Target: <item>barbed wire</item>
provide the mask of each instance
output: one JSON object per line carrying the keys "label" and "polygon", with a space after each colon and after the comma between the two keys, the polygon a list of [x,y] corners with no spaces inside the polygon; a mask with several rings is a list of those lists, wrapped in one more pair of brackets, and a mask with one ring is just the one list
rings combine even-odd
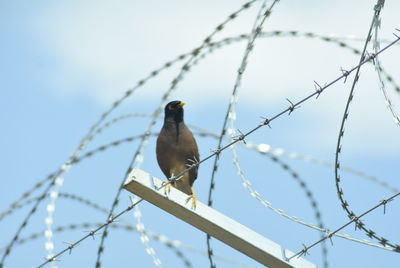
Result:
{"label": "barbed wire", "polygon": [[[335,183],[338,197],[341,203],[341,206],[346,213],[350,220],[357,214],[351,210],[350,207],[349,201],[345,199],[344,195],[344,191],[340,184],[342,177],[339,173],[340,169],[340,161],[339,157],[342,150],[342,141],[345,132],[344,129],[345,124],[349,115],[349,109],[352,99],[353,101],[355,87],[359,77],[360,68],[357,68],[356,72],[351,88],[342,119],[338,137],[336,150],[335,157]],[[369,29],[362,53],[361,52],[360,62],[365,61],[363,60],[368,57],[375,61],[377,54],[373,54],[367,57],[367,48],[368,44],[372,37],[372,31],[379,17],[380,12],[384,4],[384,0],[378,0],[376,5],[374,7],[374,13],[371,24]],[[385,246],[387,245],[393,248],[399,248],[399,245],[391,242],[387,239],[383,237],[379,237],[374,230],[366,228],[364,223],[360,221],[356,220],[357,227],[365,232],[370,238],[374,238],[380,243]],[[399,38],[398,36],[395,37]]]}
{"label": "barbed wire", "polygon": [[[236,93],[239,89],[242,76],[246,69],[247,65],[247,61],[250,54],[254,47],[255,41],[259,34],[262,30],[263,25],[268,17],[269,17],[273,8],[278,1],[276,0],[272,2],[268,7],[267,4],[268,0],[265,0],[261,6],[258,13],[251,30],[251,34],[249,35],[248,42],[241,61],[237,74],[231,97],[221,130],[218,141],[217,150],[222,146],[222,140],[225,135],[228,116],[231,112],[231,107],[232,103],[237,96]],[[215,178],[216,172],[218,168],[218,163],[219,157],[215,157],[214,160],[210,182],[208,197],[208,206],[212,207],[213,200],[212,199],[212,194],[215,187]],[[208,255],[209,260],[211,268],[216,268],[216,265],[213,260],[213,251],[211,245],[211,236],[208,234],[206,234],[206,240]]]}
{"label": "barbed wire", "polygon": [[[359,228],[359,219],[368,214],[376,209],[381,206],[386,206],[387,203],[394,200],[396,197],[400,195],[400,193],[396,193],[398,194],[393,195],[387,199],[382,200],[376,205],[358,216],[354,215],[351,219],[350,221],[338,228],[334,231],[333,232],[329,232],[322,238],[309,246],[304,246],[304,248],[300,251],[287,259],[290,261],[293,258],[297,256],[300,257],[300,256],[308,254],[308,250],[329,238],[329,239],[333,238],[331,237],[338,232],[354,222],[356,226],[356,229]],[[400,253],[400,246],[398,246],[393,250]],[[383,246],[387,246],[384,243]]]}

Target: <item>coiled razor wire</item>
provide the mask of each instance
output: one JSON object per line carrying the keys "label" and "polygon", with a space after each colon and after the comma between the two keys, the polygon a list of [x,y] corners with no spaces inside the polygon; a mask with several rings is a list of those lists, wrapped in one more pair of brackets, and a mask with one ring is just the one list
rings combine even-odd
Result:
{"label": "coiled razor wire", "polygon": [[[360,55],[361,51],[346,44],[343,40],[351,40],[364,41],[366,39],[349,36],[342,36],[340,37],[333,34],[327,35],[318,34],[310,32],[288,31],[272,31],[270,32],[262,32],[259,36],[260,38],[273,37],[293,37],[317,38],[322,41],[335,43],[342,48],[346,48],[350,50],[356,55]],[[127,91],[126,95],[130,96],[134,90],[144,85],[149,80],[155,77],[163,71],[173,66],[180,61],[184,60],[194,52],[190,52],[188,53],[182,54],[172,60],[167,62],[157,69],[153,71],[146,77],[140,80],[135,87]],[[238,35],[240,36],[226,38],[217,42],[212,42],[208,43],[208,50],[195,59],[193,63],[197,64],[199,60],[204,58],[209,54],[213,52],[218,48],[219,49],[226,45],[249,39],[249,36],[245,34]],[[26,191],[15,201],[11,203],[8,210],[11,210],[18,205],[19,202],[29,197],[33,193],[41,188],[45,182],[56,178],[56,174],[61,171],[59,170],[47,175],[47,177],[38,182],[32,187]],[[400,93],[400,87],[395,83],[394,78],[384,71],[383,67],[380,65],[380,72],[383,77],[384,82],[391,83],[397,93]],[[95,132],[88,140],[88,142],[93,140],[94,136],[102,132],[104,127],[105,127],[112,122],[108,122],[102,127],[98,127],[102,121],[90,128]],[[76,163],[74,155],[71,155],[71,163]],[[388,43],[389,41],[381,38],[380,43]],[[105,118],[109,117],[106,113],[101,116]],[[130,116],[140,116],[140,114],[136,115],[127,115]],[[118,107],[114,102],[113,107]],[[123,103],[123,97],[119,103]],[[309,158],[306,155],[305,162]],[[123,119],[115,118],[116,121]],[[298,153],[289,153],[293,155]],[[314,162],[312,158],[309,161]],[[372,176],[371,180],[375,180]],[[399,190],[391,190],[396,192]],[[2,218],[0,213],[0,220]],[[360,176],[364,176],[361,173]],[[381,186],[385,187],[387,186],[383,185]]]}
{"label": "coiled razor wire", "polygon": [[[109,111],[103,114],[99,121],[94,125],[90,128],[89,134],[83,139],[81,143],[78,147],[78,149],[83,150],[86,145],[93,137],[92,133],[97,127],[108,115],[114,109],[125,99],[133,92],[133,90],[142,85],[149,79],[157,75],[158,73],[157,71],[153,71],[149,77],[145,79],[138,82],[138,86],[132,89],[127,91],[125,96],[120,100],[115,102]],[[38,199],[37,203],[31,210],[28,215],[22,223],[13,239],[8,246],[9,251],[6,251],[2,258],[0,265],[2,266],[4,261],[6,257],[9,253],[12,247],[13,242],[22,230],[27,224],[30,218],[36,210],[37,206],[43,198],[42,199]],[[56,178],[57,178],[56,174],[60,171],[59,175],[66,172],[70,167],[73,161],[67,161],[66,164],[62,165],[58,172],[49,175],[48,179],[53,179],[53,181],[48,187],[45,191],[46,193],[53,186]],[[35,185],[34,189],[40,188],[43,185],[41,181]],[[171,65],[168,63],[163,66],[167,68]],[[21,200],[27,197],[25,193],[21,199]],[[386,78],[391,82],[394,81],[390,78]],[[16,204],[14,202],[11,207]],[[396,87],[397,92],[399,87]]]}
{"label": "coiled razor wire", "polygon": [[[348,117],[350,104],[354,97],[354,92],[356,84],[359,78],[359,74],[360,68],[357,68],[354,80],[353,81],[342,119],[337,144],[335,159],[335,183],[337,191],[337,194],[342,206],[350,220],[353,220],[357,214],[350,209],[349,202],[345,199],[344,195],[344,191],[340,184],[342,177],[339,173],[340,169],[340,154],[342,150],[342,141],[345,132],[344,127]],[[379,237],[376,232],[371,229],[366,228],[364,223],[356,218],[355,222],[356,224],[356,228],[363,230],[369,237],[378,240],[381,245],[390,247],[394,250],[400,252],[400,245],[391,242],[387,239],[383,237]],[[379,19],[379,15],[384,4],[384,0],[378,0],[376,5],[374,7],[374,14],[361,55],[360,62],[364,61],[366,57],[366,52],[367,46],[372,37],[372,31],[374,27]],[[371,58],[375,59],[378,54],[373,54]]]}
{"label": "coiled razor wire", "polygon": [[[286,154],[289,158],[301,159],[306,162],[312,162],[323,165],[332,166],[333,164],[328,163],[322,160],[315,159],[309,156],[303,156],[296,152],[287,152],[281,148],[272,149],[269,145],[263,144],[255,144],[248,141],[243,145],[247,148],[255,150],[262,154],[266,154],[270,153],[276,156],[280,156]],[[129,142],[133,141],[136,137],[134,136],[115,141],[106,145],[102,145],[95,149],[86,153],[82,158],[77,159],[76,162],[77,163],[81,161],[87,157],[91,157],[97,153],[102,152],[112,147],[119,146],[125,142]],[[388,189],[393,191],[394,187],[389,186],[387,183],[381,182],[374,177],[370,176],[366,175],[362,172],[353,170],[349,168],[343,168],[343,170],[354,174],[367,179],[373,182],[377,182]],[[191,125],[190,127],[199,131],[199,132],[194,134],[197,136],[205,137],[209,136],[214,138],[218,138],[218,135],[208,132],[205,130],[195,126]],[[2,218],[10,214],[17,209],[29,204],[33,202],[39,198],[29,199],[24,203],[21,203],[17,206],[8,211],[2,213]],[[109,121],[115,123],[123,119],[132,118],[140,116],[149,116],[147,115],[141,115],[133,114],[131,115],[124,115],[119,117],[118,116],[119,120],[115,120]],[[59,197],[74,199],[79,199],[79,198],[70,194],[60,193]],[[354,238],[352,240],[361,243],[368,242],[365,244],[375,246],[367,240],[358,240]],[[88,204],[86,205],[95,206],[95,204],[91,204],[87,201],[79,200],[82,202]],[[290,218],[291,216],[287,215],[291,221],[297,217]],[[347,235],[343,237],[345,238],[350,239],[351,237]],[[155,136],[159,133],[153,133],[151,135]],[[272,211],[276,211],[284,211],[279,209],[278,209]],[[103,209],[104,210],[107,214],[109,210]],[[112,124],[105,124],[110,126]],[[300,222],[293,220],[298,223]],[[374,178],[374,180],[369,179]],[[97,209],[101,210],[99,207]],[[283,216],[285,215],[279,214]],[[319,226],[315,226],[316,228]]]}
{"label": "coiled razor wire", "polygon": [[[386,102],[386,105],[391,114],[393,118],[393,120],[397,126],[400,126],[400,119],[392,104],[392,103],[386,90],[385,83],[382,77],[382,70],[380,62],[379,57],[377,56],[374,61],[375,69],[378,75],[379,81],[379,86],[382,92]],[[382,18],[378,17],[375,19],[374,26],[374,38],[373,43],[374,53],[376,53],[380,48],[380,44],[378,38],[379,29],[381,24],[381,19]],[[382,5],[383,7],[383,2]]]}

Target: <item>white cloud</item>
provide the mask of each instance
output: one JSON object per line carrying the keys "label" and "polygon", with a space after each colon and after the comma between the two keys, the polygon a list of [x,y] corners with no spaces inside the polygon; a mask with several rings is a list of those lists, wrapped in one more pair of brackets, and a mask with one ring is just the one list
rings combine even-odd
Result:
{"label": "white cloud", "polygon": [[[144,3],[124,2],[116,4],[105,1],[58,2],[44,8],[37,14],[32,29],[41,37],[51,53],[65,66],[65,72],[72,73],[71,77],[77,77],[77,82],[81,83],[83,77],[96,86],[88,89],[96,99],[113,101],[124,89],[129,87],[152,70],[183,52],[187,52],[196,46],[229,14],[243,3],[243,1],[223,1],[216,7],[213,1],[187,5],[184,1],[165,2],[161,1],[148,1]],[[293,38],[278,38],[271,42],[262,41],[256,44],[256,51],[251,55],[249,70],[245,78],[251,86],[246,89],[267,97],[280,96],[279,92],[269,90],[267,94],[260,90],[264,85],[274,87],[281,85],[289,90],[300,83],[296,80],[302,79],[309,82],[322,76],[336,74],[338,66],[345,63],[355,63],[356,59],[348,53],[318,41],[298,41]],[[362,36],[366,34],[372,11],[360,14],[354,20],[354,12],[351,7],[343,8],[339,3],[314,6],[302,4],[295,9],[280,3],[275,9],[270,22],[266,23],[265,29],[286,29],[330,33],[349,34],[348,29],[353,29],[352,34]],[[201,97],[205,90],[215,94],[215,86],[231,89],[243,50],[243,44],[232,49],[224,49],[216,53],[203,67],[199,67],[202,73],[197,73],[195,81],[186,88],[198,85],[202,88]],[[256,6],[226,28],[228,33],[217,36],[232,36],[248,31],[252,24]],[[342,12],[341,20],[333,23],[328,13]],[[371,10],[370,3],[358,6],[367,10]],[[156,88],[165,88],[165,81],[161,82]],[[325,23],[315,23],[314,19]],[[63,90],[73,90],[73,86]],[[174,76],[171,72],[169,80]],[[161,93],[155,89],[155,94]],[[268,82],[263,85],[262,80]]]}
{"label": "white cloud", "polygon": [[[107,106],[154,69],[177,56],[194,48],[220,23],[244,1],[209,1],[191,4],[179,0],[166,2],[153,0],[144,2],[121,2],[95,1],[55,2],[41,9],[33,18],[32,31],[41,38],[44,45],[54,57],[65,69],[50,82],[59,85],[67,84],[60,90],[74,94],[87,94]],[[333,44],[314,39],[282,37],[257,41],[244,77],[240,93],[240,100],[261,107],[286,103],[285,97],[295,101],[312,92],[314,79],[323,84],[341,75],[339,69],[353,66],[359,61],[357,56]],[[365,36],[373,13],[372,4],[361,1],[336,1],[331,3],[306,4],[278,3],[264,29],[269,30],[286,29],[329,34]],[[220,49],[194,67],[179,86],[177,95],[196,104],[211,97],[227,100],[232,89],[245,44],[243,42]],[[342,112],[350,83],[333,87],[317,103],[303,105],[307,112],[320,119],[326,126],[320,131],[330,133],[329,120],[333,118],[337,119]],[[371,68],[361,71],[361,79],[357,94],[363,96],[358,100],[357,125],[358,133],[365,133],[371,115],[362,111],[370,112],[379,97],[377,77]],[[179,68],[173,68],[138,91],[137,98],[145,100],[160,98],[178,72]],[[240,34],[250,30],[258,7],[254,7],[226,28],[226,33],[218,34],[216,39]],[[382,15],[382,37],[390,38],[398,16],[395,11],[400,9],[400,3],[386,3]],[[382,58],[389,71],[398,70],[398,59],[393,51],[389,51]],[[385,129],[387,122],[376,118],[374,122],[378,128]],[[362,47],[362,42],[351,42],[358,48]],[[385,111],[379,110],[379,116],[384,116]],[[355,142],[363,140],[354,138]]]}

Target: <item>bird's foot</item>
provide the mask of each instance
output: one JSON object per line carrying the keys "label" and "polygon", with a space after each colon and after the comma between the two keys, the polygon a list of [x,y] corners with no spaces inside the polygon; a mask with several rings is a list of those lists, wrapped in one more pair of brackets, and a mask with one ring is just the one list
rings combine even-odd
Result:
{"label": "bird's foot", "polygon": [[189,195],[186,199],[186,203],[188,203],[191,198],[191,209],[196,209],[196,207],[197,197],[193,194]]}
{"label": "bird's foot", "polygon": [[170,192],[172,186],[170,181],[162,181],[161,186],[161,188],[164,188],[164,195],[168,195]]}
{"label": "bird's foot", "polygon": [[186,163],[186,166],[189,168],[193,166],[194,165],[198,165],[199,161],[198,160],[194,155],[193,158],[188,158],[187,161],[191,163]]}

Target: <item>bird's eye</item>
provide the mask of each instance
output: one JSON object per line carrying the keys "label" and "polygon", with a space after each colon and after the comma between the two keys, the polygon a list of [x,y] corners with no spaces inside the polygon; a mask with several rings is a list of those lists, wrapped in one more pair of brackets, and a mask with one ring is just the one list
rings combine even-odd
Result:
{"label": "bird's eye", "polygon": [[175,107],[173,105],[169,105],[168,108],[170,110],[175,110]]}

